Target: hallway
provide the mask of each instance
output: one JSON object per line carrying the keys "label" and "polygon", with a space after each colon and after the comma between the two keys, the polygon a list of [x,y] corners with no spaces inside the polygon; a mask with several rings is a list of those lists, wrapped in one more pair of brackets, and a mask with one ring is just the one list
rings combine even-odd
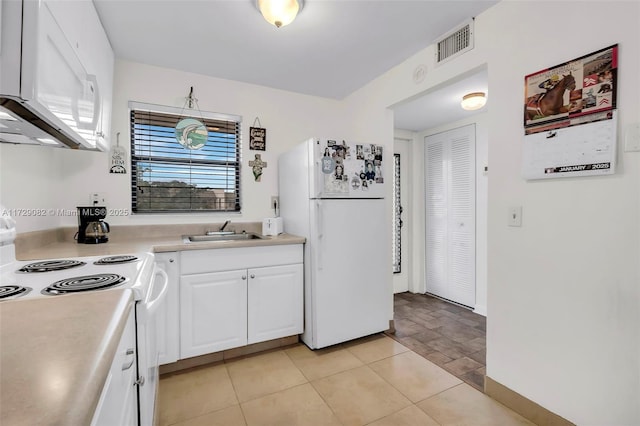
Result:
{"label": "hallway", "polygon": [[427,359],[441,367],[480,391],[484,391],[484,379],[486,372],[486,318],[469,310],[428,295],[405,292],[394,295],[394,308],[395,334],[388,333],[387,335]]}

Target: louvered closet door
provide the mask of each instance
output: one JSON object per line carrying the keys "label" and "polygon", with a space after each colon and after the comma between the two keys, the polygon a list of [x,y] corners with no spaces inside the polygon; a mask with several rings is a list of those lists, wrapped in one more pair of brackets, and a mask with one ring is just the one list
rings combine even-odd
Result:
{"label": "louvered closet door", "polygon": [[470,125],[425,138],[426,220],[425,228],[426,232],[426,284],[427,292],[473,308],[475,304],[475,125]]}

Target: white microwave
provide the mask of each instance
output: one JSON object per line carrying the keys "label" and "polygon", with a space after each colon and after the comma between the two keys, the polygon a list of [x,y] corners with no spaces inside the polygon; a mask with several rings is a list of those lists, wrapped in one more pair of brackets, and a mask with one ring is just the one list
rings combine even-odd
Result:
{"label": "white microwave", "polygon": [[114,58],[113,51],[92,2],[88,1],[63,2],[52,0],[2,0],[0,7],[0,141],[11,143],[25,143],[104,151],[108,148],[108,138],[111,110]]}

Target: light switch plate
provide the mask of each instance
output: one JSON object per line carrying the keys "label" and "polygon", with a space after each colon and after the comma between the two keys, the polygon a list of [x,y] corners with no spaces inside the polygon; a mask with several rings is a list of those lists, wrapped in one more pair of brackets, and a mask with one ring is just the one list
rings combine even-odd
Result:
{"label": "light switch plate", "polygon": [[508,213],[509,213],[508,220],[508,226],[517,227],[521,227],[522,225],[522,206],[513,206],[515,207],[510,207]]}

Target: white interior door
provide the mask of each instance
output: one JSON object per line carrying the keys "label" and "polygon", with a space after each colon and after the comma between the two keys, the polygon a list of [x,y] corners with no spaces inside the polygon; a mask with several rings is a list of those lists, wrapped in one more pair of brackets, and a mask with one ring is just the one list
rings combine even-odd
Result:
{"label": "white interior door", "polygon": [[475,124],[425,137],[425,189],[425,210],[426,286],[427,292],[473,308],[475,304]]}

